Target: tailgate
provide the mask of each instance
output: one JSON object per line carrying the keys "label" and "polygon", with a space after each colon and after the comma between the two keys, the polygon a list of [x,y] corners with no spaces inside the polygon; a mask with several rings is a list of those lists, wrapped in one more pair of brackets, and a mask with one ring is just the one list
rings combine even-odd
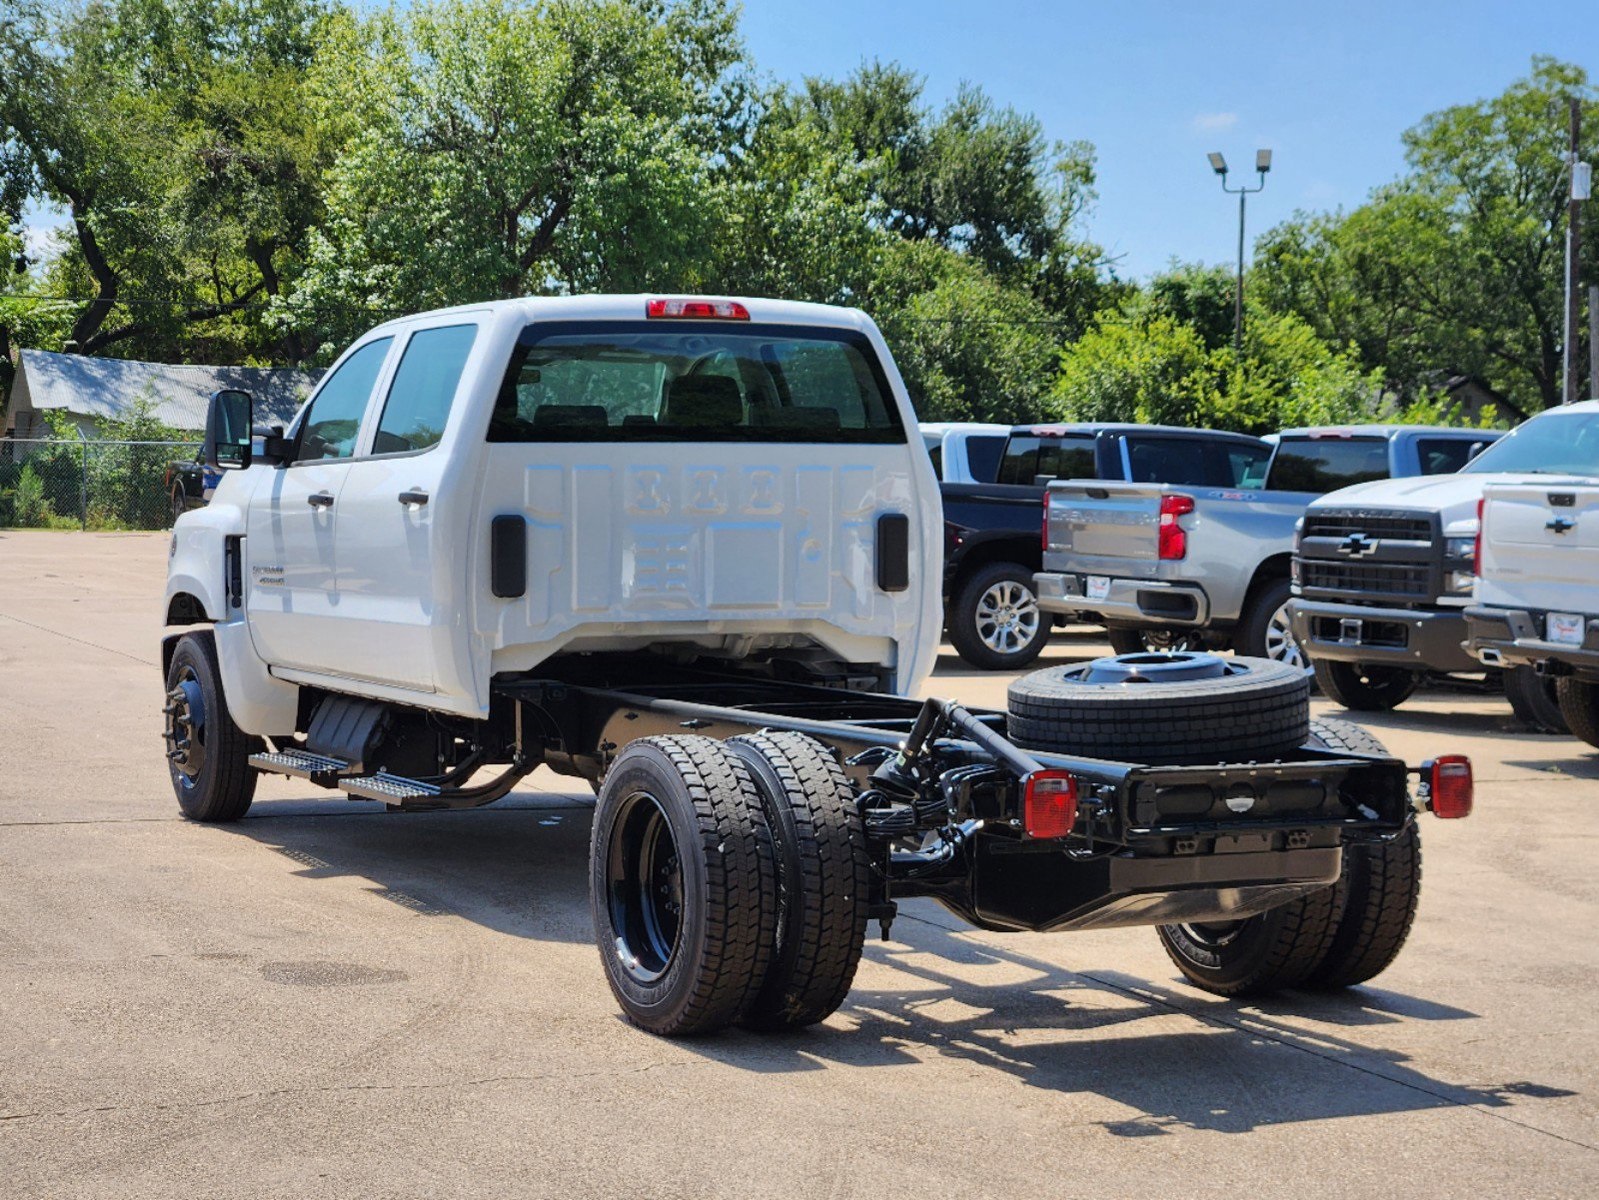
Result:
{"label": "tailgate", "polygon": [[1161,500],[1164,490],[1160,485],[1093,481],[1057,481],[1050,484],[1045,497],[1047,519],[1043,568],[1047,571],[1071,571],[1153,578],[1159,561],[1159,533]]}
{"label": "tailgate", "polygon": [[1480,594],[1479,603],[1591,614],[1599,610],[1599,484],[1555,480],[1530,484],[1496,484],[1485,488]]}

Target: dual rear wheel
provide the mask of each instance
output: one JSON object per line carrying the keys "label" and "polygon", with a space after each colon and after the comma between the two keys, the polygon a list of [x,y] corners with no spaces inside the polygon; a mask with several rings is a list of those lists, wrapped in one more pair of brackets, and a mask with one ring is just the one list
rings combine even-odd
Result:
{"label": "dual rear wheel", "polygon": [[853,980],[863,945],[869,900],[870,864],[853,794],[835,757],[814,739],[794,733],[760,733],[722,742],[699,736],[655,737],[629,744],[613,763],[599,795],[591,854],[591,901],[601,956],[611,989],[630,1021],[655,1034],[683,1036],[713,1032],[733,1023],[764,1030],[792,1029],[822,1021],[841,1004]]}

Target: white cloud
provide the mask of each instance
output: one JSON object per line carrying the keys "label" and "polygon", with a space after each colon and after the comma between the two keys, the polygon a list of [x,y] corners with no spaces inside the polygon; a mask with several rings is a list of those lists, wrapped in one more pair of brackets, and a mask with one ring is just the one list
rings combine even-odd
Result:
{"label": "white cloud", "polygon": [[1234,127],[1239,119],[1237,112],[1217,112],[1215,113],[1200,113],[1194,117],[1192,123],[1195,130],[1203,132],[1225,131]]}

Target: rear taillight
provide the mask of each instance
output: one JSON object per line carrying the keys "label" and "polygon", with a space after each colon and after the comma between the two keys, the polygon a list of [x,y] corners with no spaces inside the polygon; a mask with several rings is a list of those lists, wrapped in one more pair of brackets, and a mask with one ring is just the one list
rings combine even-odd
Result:
{"label": "rear taillight", "polygon": [[1049,526],[1050,504],[1047,489],[1043,498],[1041,529],[1041,547],[1046,552],[1050,549]]}
{"label": "rear taillight", "polygon": [[1430,761],[1424,768],[1427,793],[1424,798],[1427,807],[1435,816],[1445,819],[1455,819],[1467,817],[1472,812],[1474,788],[1472,770],[1469,758],[1461,755],[1445,755]]}
{"label": "rear taillight", "polygon": [[1482,554],[1483,541],[1484,535],[1483,524],[1485,512],[1485,498],[1480,498],[1477,503],[1477,529],[1474,542],[1473,557],[1473,575],[1481,576]]}
{"label": "rear taillight", "polygon": [[1076,777],[1065,771],[1045,769],[1028,775],[1024,782],[1024,828],[1028,836],[1037,839],[1055,839],[1068,836],[1076,821],[1078,797]]}
{"label": "rear taillight", "polygon": [[1179,523],[1179,517],[1194,512],[1195,506],[1194,498],[1181,494],[1166,494],[1161,497],[1158,536],[1158,557],[1162,560],[1179,560],[1186,556],[1186,533]]}
{"label": "rear taillight", "polygon": [[651,299],[647,301],[646,316],[652,319],[693,319],[750,320],[750,315],[745,305],[735,301],[683,298]]}

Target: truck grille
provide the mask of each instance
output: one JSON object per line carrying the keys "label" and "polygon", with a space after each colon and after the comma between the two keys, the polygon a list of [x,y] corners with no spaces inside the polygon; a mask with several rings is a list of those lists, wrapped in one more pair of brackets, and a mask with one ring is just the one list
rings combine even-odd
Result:
{"label": "truck grille", "polygon": [[1429,605],[1441,592],[1443,580],[1443,546],[1433,514],[1388,510],[1330,509],[1307,513],[1297,556],[1301,592],[1309,599],[1365,604]]}
{"label": "truck grille", "polygon": [[1350,511],[1330,511],[1306,514],[1304,532],[1305,537],[1329,537],[1342,538],[1358,533],[1373,539],[1390,539],[1406,541],[1430,542],[1432,538],[1432,523],[1428,517],[1402,514]]}
{"label": "truck grille", "polygon": [[1405,598],[1427,601],[1432,599],[1432,574],[1428,565],[1372,564],[1305,559],[1301,565],[1302,588],[1345,593],[1366,593],[1392,599]]}

